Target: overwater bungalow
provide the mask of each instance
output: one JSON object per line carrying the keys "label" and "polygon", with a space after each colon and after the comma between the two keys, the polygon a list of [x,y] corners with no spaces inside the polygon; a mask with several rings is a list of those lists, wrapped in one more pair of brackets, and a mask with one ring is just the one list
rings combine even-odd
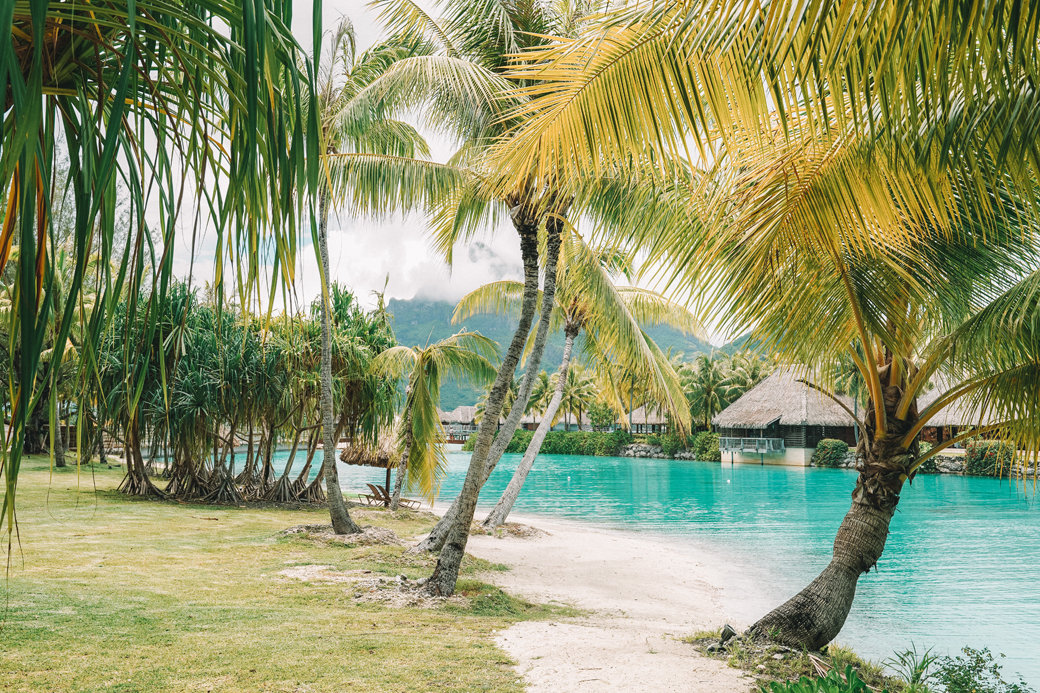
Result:
{"label": "overwater bungalow", "polygon": [[473,405],[462,405],[449,412],[438,409],[440,421],[446,432],[448,443],[464,443],[470,434],[474,433],[479,429],[476,421],[477,415],[477,407]]}
{"label": "overwater bungalow", "polygon": [[663,434],[668,432],[669,428],[669,423],[667,418],[661,410],[657,408],[648,408],[645,404],[633,410],[629,416],[629,421],[631,425],[631,432],[634,434]]}
{"label": "overwater bungalow", "polygon": [[[801,369],[789,367],[779,369],[747,392],[715,417],[712,422],[720,436],[720,452],[734,461],[807,466],[818,443],[825,438],[842,440],[852,447],[856,441],[853,417],[832,398],[802,382],[807,374]],[[958,401],[941,409],[921,433],[922,440],[934,443],[948,440],[962,430],[990,422]],[[939,378],[935,386],[919,399],[919,409],[923,410],[947,389]],[[836,395],[839,400],[860,416],[864,413],[848,395]]]}
{"label": "overwater bungalow", "polygon": [[[727,453],[733,461],[738,461],[807,466],[819,441],[825,438],[840,439],[853,446],[855,439],[853,418],[833,399],[800,381],[805,374],[794,368],[780,368],[748,391],[714,418],[713,423],[720,437],[720,449],[725,460]],[[839,399],[850,409],[856,409],[851,397],[839,395]]]}

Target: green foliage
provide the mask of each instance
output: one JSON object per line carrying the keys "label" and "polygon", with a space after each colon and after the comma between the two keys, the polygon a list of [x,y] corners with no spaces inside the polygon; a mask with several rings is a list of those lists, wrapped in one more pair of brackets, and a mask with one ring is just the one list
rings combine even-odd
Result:
{"label": "green foliage", "polygon": [[[548,433],[540,450],[540,454],[604,456],[615,456],[626,446],[632,443],[632,436],[626,431],[618,430],[610,433],[602,432],[552,431]],[[533,431],[518,430],[506,449],[507,453],[521,454],[525,452],[533,436]],[[462,447],[462,451],[473,451],[477,434],[471,434]]]}
{"label": "green foliage", "polygon": [[1009,470],[1015,453],[1015,447],[1011,442],[988,440],[979,440],[969,442],[966,447],[965,464],[966,473],[975,475],[992,476],[997,476]]}
{"label": "green foliage", "polygon": [[964,646],[961,655],[954,657],[945,657],[941,659],[934,678],[947,693],[1031,693],[1033,689],[1029,688],[1024,681],[1010,682],[1005,680],[1001,673],[1002,665],[995,660],[991,652],[986,648],[979,650]]}
{"label": "green foliage", "polygon": [[686,448],[686,438],[675,433],[667,433],[661,437],[660,445],[663,453],[670,457],[674,457],[676,453]]}
{"label": "green foliage", "polygon": [[804,676],[795,681],[781,682],[773,682],[759,689],[766,693],[870,693],[871,689],[859,677],[856,670],[849,664],[842,675],[838,670],[833,669],[824,677],[818,677],[812,678]]}
{"label": "green foliage", "polygon": [[646,444],[654,446],[661,446],[662,443],[660,435],[651,433],[647,435],[646,440]]}
{"label": "green foliage", "polygon": [[811,464],[818,467],[830,467],[834,468],[842,466],[849,450],[848,444],[842,441],[834,439],[823,439],[819,443],[811,458]]}
{"label": "green foliage", "polygon": [[938,655],[932,654],[931,648],[919,654],[915,645],[902,652],[898,652],[885,662],[899,677],[906,685],[906,693],[928,693],[928,684],[936,677],[932,669],[939,660]]}
{"label": "green foliage", "polygon": [[[937,473],[938,471],[935,456],[927,460],[920,465],[917,470],[920,473]],[[931,450],[933,446],[931,443],[922,440],[919,444],[919,455],[923,456]]]}
{"label": "green foliage", "polygon": [[597,400],[591,404],[588,410],[587,415],[590,423],[594,429],[606,429],[611,427],[615,423],[617,416],[615,412],[607,405]]}
{"label": "green foliage", "polygon": [[719,435],[713,432],[703,431],[696,434],[690,438],[689,447],[694,454],[697,460],[719,462],[721,458]]}

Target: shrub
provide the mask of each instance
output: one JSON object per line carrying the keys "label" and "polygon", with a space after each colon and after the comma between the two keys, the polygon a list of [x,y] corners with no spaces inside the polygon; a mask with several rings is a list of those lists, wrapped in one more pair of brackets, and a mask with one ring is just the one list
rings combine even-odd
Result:
{"label": "shrub", "polygon": [[998,476],[1002,470],[1009,470],[1015,451],[1014,445],[1010,442],[990,440],[970,441],[966,447],[965,464],[965,471],[969,474],[991,476]]}
{"label": "shrub", "polygon": [[804,676],[795,681],[775,682],[761,688],[764,693],[870,693],[871,689],[859,677],[855,669],[849,664],[842,675],[835,669],[830,670],[825,677],[816,677],[812,678]]}
{"label": "shrub", "polygon": [[[540,450],[540,454],[605,456],[616,456],[624,446],[631,444],[633,438],[627,431],[620,430],[611,432],[549,431]],[[521,429],[517,430],[505,452],[521,454],[525,452],[535,432]],[[471,434],[463,445],[462,450],[473,451],[477,434]]]}
{"label": "shrub", "polygon": [[819,443],[812,456],[811,461],[811,465],[819,467],[830,467],[834,468],[843,466],[845,460],[849,449],[848,444],[843,441],[832,439],[823,439]]}
{"label": "shrub", "polygon": [[689,447],[694,454],[697,460],[718,462],[721,461],[721,456],[719,444],[719,435],[715,433],[703,431],[691,436],[689,443]]}
{"label": "shrub", "polygon": [[653,446],[661,446],[662,444],[661,436],[657,434],[650,434],[646,436],[646,444]]}
{"label": "shrub", "polygon": [[1001,674],[1002,665],[995,661],[989,649],[976,650],[967,646],[962,649],[963,656],[941,658],[934,677],[947,693],[1033,693],[1021,679],[1017,682],[1006,681]]}
{"label": "shrub", "polygon": [[661,437],[661,444],[662,452],[669,457],[674,457],[676,453],[686,448],[686,440],[680,435],[673,433],[668,433]]}

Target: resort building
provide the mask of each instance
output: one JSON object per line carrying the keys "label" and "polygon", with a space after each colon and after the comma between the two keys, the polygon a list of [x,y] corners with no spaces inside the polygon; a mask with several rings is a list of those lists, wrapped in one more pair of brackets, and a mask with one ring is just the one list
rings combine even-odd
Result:
{"label": "resort building", "polygon": [[659,408],[648,408],[645,404],[633,410],[629,416],[629,421],[631,425],[631,433],[636,434],[663,434],[668,432],[669,428],[669,423],[667,418]]}
{"label": "resort building", "polygon": [[469,435],[477,431],[478,427],[476,421],[477,407],[472,405],[462,405],[449,412],[438,409],[440,421],[447,435],[447,443],[464,443]]}
{"label": "resort building", "polygon": [[[852,447],[856,442],[853,418],[832,398],[802,382],[806,377],[804,369],[780,368],[712,419],[720,438],[720,450],[724,459],[767,464],[808,465],[816,446],[825,438],[842,440]],[[922,431],[920,439],[934,444],[948,440],[969,429],[992,423],[988,417],[980,416],[960,401],[955,401],[940,410]],[[918,399],[918,408],[922,411],[950,388],[942,375],[933,378],[933,386]],[[861,418],[864,412],[847,395],[837,395],[838,399]],[[963,446],[958,444],[943,453],[955,455],[963,453]]]}
{"label": "resort building", "polygon": [[[713,419],[713,423],[720,437],[720,450],[725,461],[728,455],[732,461],[807,466],[819,441],[825,438],[840,439],[853,446],[855,438],[853,418],[833,399],[800,381],[805,374],[794,368],[781,368],[748,391]],[[839,399],[851,410],[856,410],[851,397],[839,395]]]}

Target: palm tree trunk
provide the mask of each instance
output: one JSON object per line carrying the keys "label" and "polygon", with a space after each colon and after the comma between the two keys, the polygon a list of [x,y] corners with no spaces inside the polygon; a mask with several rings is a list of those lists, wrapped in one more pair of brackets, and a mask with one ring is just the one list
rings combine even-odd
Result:
{"label": "palm tree trunk", "polygon": [[749,629],[749,634],[764,636],[790,646],[818,650],[838,635],[851,609],[859,576],[875,567],[883,552],[891,521],[899,500],[900,492],[916,453],[916,441],[909,450],[900,444],[918,417],[916,402],[905,419],[896,419],[895,412],[902,389],[886,385],[883,377],[887,431],[883,436],[877,437],[873,407],[871,403],[865,429],[870,444],[852,496],[852,505],[839,527],[828,566],[806,588],[762,618]]}
{"label": "palm tree trunk", "polygon": [[336,443],[333,414],[332,385],[331,334],[328,300],[328,288],[330,284],[327,233],[328,214],[330,201],[328,192],[323,184],[319,194],[320,214],[318,234],[319,251],[323,278],[323,290],[320,302],[321,337],[320,400],[324,446],[322,472],[324,476],[333,531],[337,534],[349,534],[358,533],[362,530],[350,517],[339,483],[335,457]]}
{"label": "palm tree trunk", "polygon": [[[523,349],[533,316],[535,301],[524,307],[528,317],[521,316],[521,325],[524,329],[515,334],[491,393],[474,454],[462,489],[457,500],[459,506],[457,515],[448,532],[434,571],[426,584],[426,590],[433,595],[451,596],[454,592],[480,490],[508,445],[522,417],[537,375],[548,332],[548,327],[555,300],[557,265],[564,220],[556,215],[546,218],[547,253],[541,315],[535,341],[528,359],[523,383],[502,429],[495,438],[494,423],[498,420],[507,387]],[[525,293],[531,273],[537,285],[537,250],[522,253],[525,259]],[[537,226],[530,238],[521,237],[522,244],[535,242]],[[534,268],[528,268],[528,262],[533,259]],[[493,401],[497,391],[498,401]]]}
{"label": "palm tree trunk", "polygon": [[557,375],[558,381],[551,400],[526,450],[522,459],[502,496],[482,524],[486,529],[493,529],[505,522],[517,499],[547,434],[551,428],[551,423],[561,403],[574,340],[578,330],[567,329],[561,364]]}
{"label": "palm tree trunk", "polygon": [[411,407],[408,407],[402,424],[404,437],[402,448],[402,454],[397,467],[397,473],[395,478],[393,491],[390,498],[390,510],[395,511],[399,509],[404,478],[407,472],[408,463],[410,454],[414,441],[412,426],[413,418],[413,411]]}

